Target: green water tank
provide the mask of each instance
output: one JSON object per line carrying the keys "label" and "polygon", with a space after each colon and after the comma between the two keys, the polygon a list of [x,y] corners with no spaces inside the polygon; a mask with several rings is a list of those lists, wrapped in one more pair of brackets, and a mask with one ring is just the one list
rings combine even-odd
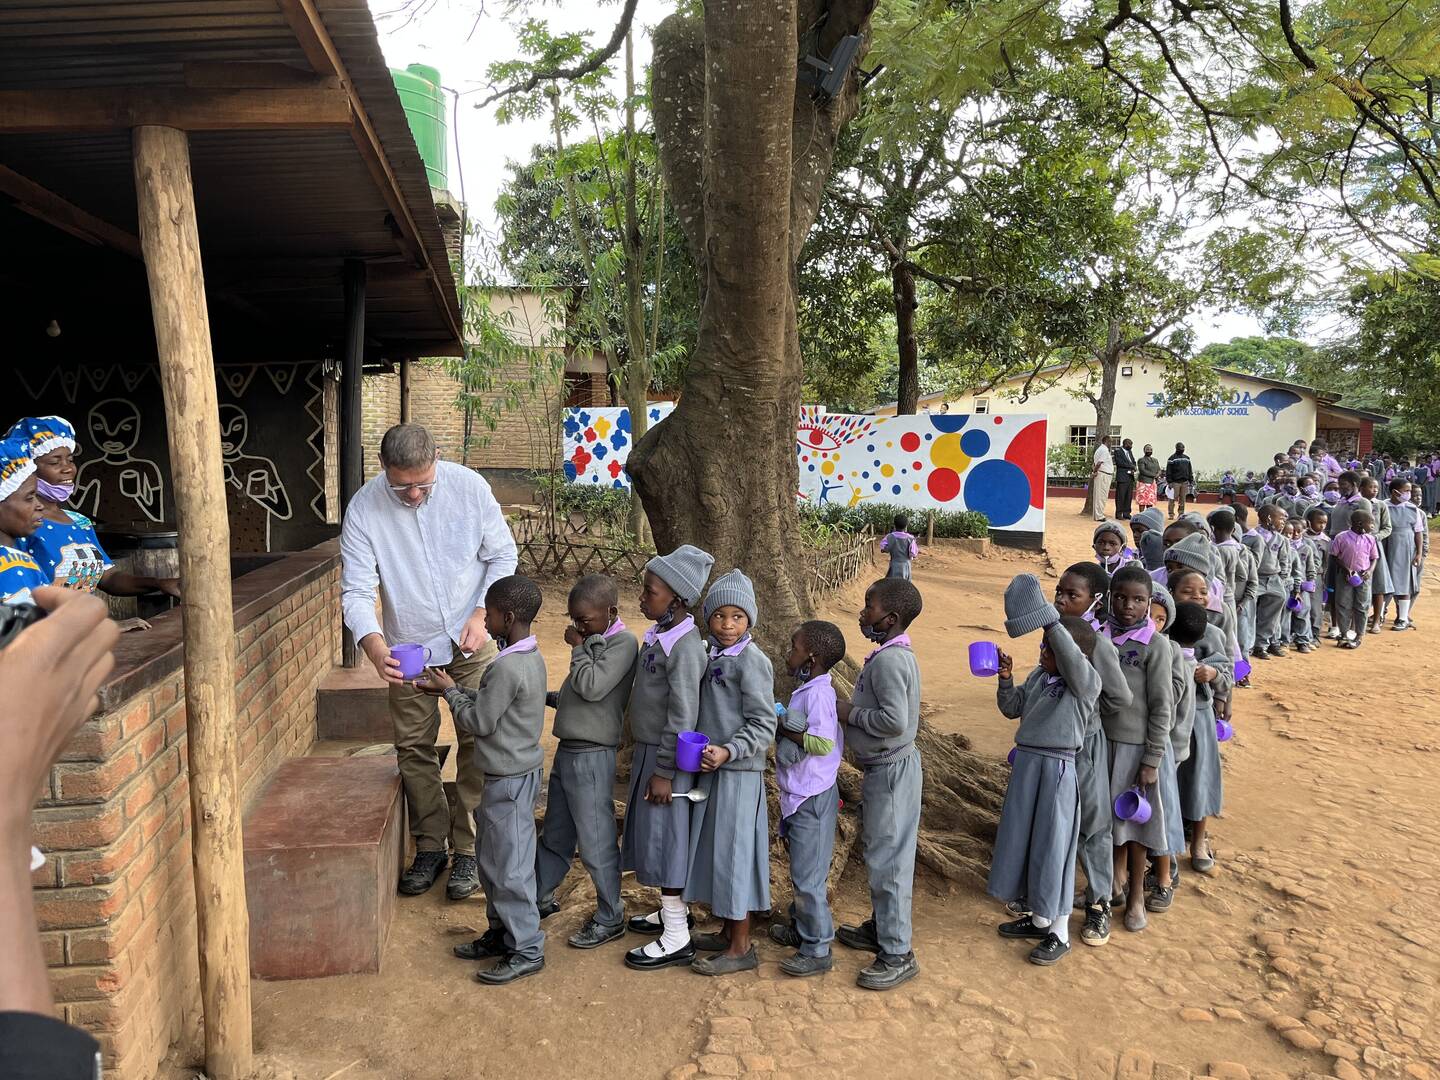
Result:
{"label": "green water tank", "polygon": [[430,186],[437,189],[448,189],[447,125],[447,104],[438,69],[416,62],[403,71],[392,69],[391,73],[418,149],[426,168]]}

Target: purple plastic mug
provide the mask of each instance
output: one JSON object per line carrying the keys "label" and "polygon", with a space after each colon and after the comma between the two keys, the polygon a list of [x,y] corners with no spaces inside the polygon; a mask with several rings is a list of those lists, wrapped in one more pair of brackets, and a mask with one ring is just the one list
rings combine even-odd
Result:
{"label": "purple plastic mug", "polygon": [[1137,786],[1121,793],[1114,801],[1114,810],[1116,817],[1142,826],[1151,818],[1152,806]]}
{"label": "purple plastic mug", "polygon": [[1364,580],[1363,575],[1356,573],[1349,574],[1349,583],[1353,586],[1357,587],[1363,584]]}
{"label": "purple plastic mug", "polygon": [[999,666],[998,646],[990,642],[977,641],[969,644],[969,661],[972,674],[978,677],[990,677],[998,674]]}
{"label": "purple plastic mug", "polygon": [[431,650],[423,645],[412,643],[400,643],[390,647],[390,656],[399,663],[401,676],[407,680],[413,680],[421,674],[431,657]]}
{"label": "purple plastic mug", "polygon": [[681,731],[678,736],[676,748],[676,767],[682,771],[695,773],[700,771],[702,753],[709,744],[708,736],[695,731]]}
{"label": "purple plastic mug", "polygon": [[1305,581],[1301,583],[1301,590],[1307,593],[1315,593],[1317,588],[1315,581]]}
{"label": "purple plastic mug", "polygon": [[1286,607],[1292,612],[1299,612],[1303,610],[1304,605],[1300,598],[1292,596],[1286,601]]}
{"label": "purple plastic mug", "polygon": [[1248,659],[1241,657],[1236,660],[1234,668],[1234,674],[1236,681],[1242,681],[1248,677],[1252,670],[1252,666]]}
{"label": "purple plastic mug", "polygon": [[1017,747],[1012,747],[1007,756],[1007,764],[1013,766],[1016,758],[1017,751]]}
{"label": "purple plastic mug", "polygon": [[1234,736],[1234,729],[1231,723],[1223,719],[1216,719],[1216,729],[1217,741],[1222,742],[1228,741]]}

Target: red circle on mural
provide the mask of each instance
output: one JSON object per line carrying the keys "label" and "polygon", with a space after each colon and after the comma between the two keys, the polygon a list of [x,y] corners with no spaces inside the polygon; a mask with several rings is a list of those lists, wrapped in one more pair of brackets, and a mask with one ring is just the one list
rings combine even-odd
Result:
{"label": "red circle on mural", "polygon": [[819,445],[821,442],[823,437],[821,432],[818,429],[810,431],[809,435],[809,442],[813,445]]}
{"label": "red circle on mural", "polygon": [[916,451],[920,444],[920,438],[916,433],[908,432],[901,436],[900,442],[901,448],[908,453],[912,453]]}
{"label": "red circle on mural", "polygon": [[912,463],[912,469],[918,472],[923,470],[923,463],[917,460]]}
{"label": "red circle on mural", "polygon": [[932,498],[939,502],[947,502],[952,500],[959,494],[961,485],[959,475],[951,469],[936,469],[928,476],[927,483],[928,491]]}
{"label": "red circle on mural", "polygon": [[999,416],[995,416],[992,422],[997,425],[1004,423],[1004,417]]}

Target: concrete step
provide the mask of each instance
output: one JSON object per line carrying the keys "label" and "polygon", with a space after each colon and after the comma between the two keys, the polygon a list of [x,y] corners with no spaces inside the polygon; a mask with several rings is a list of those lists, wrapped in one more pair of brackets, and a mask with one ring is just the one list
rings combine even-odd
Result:
{"label": "concrete step", "polygon": [[334,667],[317,688],[317,738],[324,740],[362,740],[368,742],[390,742],[394,737],[388,705],[388,688],[367,661],[354,668]]}

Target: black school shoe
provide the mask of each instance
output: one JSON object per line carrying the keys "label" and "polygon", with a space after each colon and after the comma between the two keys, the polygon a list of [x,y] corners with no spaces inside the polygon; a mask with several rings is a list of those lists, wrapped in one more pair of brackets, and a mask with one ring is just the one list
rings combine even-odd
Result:
{"label": "black school shoe", "polygon": [[[631,932],[656,936],[660,935],[664,929],[661,920],[652,920],[649,915],[631,916],[626,923],[627,929]],[[693,931],[695,924],[694,914],[687,914],[687,928]]]}
{"label": "black school shoe", "polygon": [[1157,887],[1146,898],[1145,906],[1148,911],[1158,913],[1167,912],[1172,905],[1175,891],[1173,887]]}
{"label": "black school shoe", "polygon": [[626,966],[636,970],[656,970],[671,966],[689,966],[695,959],[696,951],[692,942],[688,942],[685,946],[675,952],[655,957],[648,956],[644,951],[644,946],[629,950],[626,954],[624,960]]}
{"label": "black school shoe", "polygon": [[1094,947],[1102,947],[1108,943],[1110,937],[1111,905],[1107,900],[1085,908],[1085,923],[1080,935],[1082,943]]}
{"label": "black school shoe", "polygon": [[1268,652],[1271,657],[1278,658],[1283,658],[1288,655],[1287,651],[1283,645],[1277,643],[1269,646]]}
{"label": "black school shoe", "polygon": [[504,942],[504,931],[499,928],[491,928],[479,937],[468,943],[454,946],[452,952],[458,958],[471,961],[508,956],[509,951]]}
{"label": "black school shoe", "polygon": [[874,918],[863,921],[860,925],[841,925],[836,932],[836,940],[847,947],[855,950],[879,953],[880,949]]}
{"label": "black school shoe", "polygon": [[546,919],[560,911],[560,904],[551,898],[550,900],[543,900],[537,903],[537,912],[540,920]]}
{"label": "black school shoe", "polygon": [[1063,942],[1052,932],[1028,954],[1028,962],[1041,966],[1053,966],[1069,953],[1071,947],[1068,942]]}
{"label": "black school shoe", "polygon": [[912,951],[902,956],[877,955],[874,961],[858,973],[856,983],[862,988],[880,991],[890,990],[919,975],[919,966]]}
{"label": "black school shoe", "polygon": [[465,899],[480,889],[476,859],[474,855],[457,854],[452,857],[450,874],[447,880],[446,893],[448,899],[453,900]]}
{"label": "black school shoe", "polygon": [[592,917],[580,930],[567,939],[567,943],[572,947],[580,949],[593,949],[624,936],[626,932],[624,925],[609,927],[601,925]]}
{"label": "black school shoe", "polygon": [[510,954],[498,962],[494,967],[476,972],[475,980],[486,985],[504,985],[538,973],[544,968],[544,956],[531,960],[524,959],[517,954]]}
{"label": "black school shoe", "polygon": [[449,861],[445,851],[418,851],[410,867],[405,871],[400,880],[398,890],[400,894],[413,896],[425,893],[433,886]]}
{"label": "black school shoe", "polygon": [[996,931],[1001,937],[1009,939],[1020,939],[1043,940],[1048,936],[1053,936],[1048,928],[1040,928],[1035,925],[1031,916],[1027,915],[1015,921],[999,924]]}

